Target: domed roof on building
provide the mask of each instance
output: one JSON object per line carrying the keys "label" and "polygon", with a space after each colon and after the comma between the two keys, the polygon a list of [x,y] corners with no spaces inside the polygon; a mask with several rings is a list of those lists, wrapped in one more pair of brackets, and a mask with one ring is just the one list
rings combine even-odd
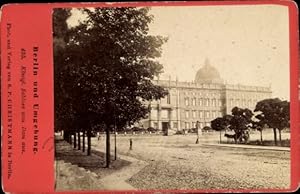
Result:
{"label": "domed roof on building", "polygon": [[205,65],[197,71],[195,78],[195,82],[198,83],[223,83],[223,81],[218,70],[210,64],[209,60],[207,58],[205,61]]}

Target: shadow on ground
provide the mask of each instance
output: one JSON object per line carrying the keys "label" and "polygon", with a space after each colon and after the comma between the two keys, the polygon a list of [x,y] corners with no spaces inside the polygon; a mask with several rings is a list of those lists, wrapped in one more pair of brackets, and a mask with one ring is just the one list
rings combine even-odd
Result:
{"label": "shadow on ground", "polygon": [[131,163],[130,162],[120,159],[114,160],[114,155],[111,159],[111,168],[109,169],[105,168],[105,154],[101,152],[93,150],[91,151],[91,155],[87,157],[87,153],[77,149],[72,147],[74,146],[61,139],[55,139],[55,159],[58,160],[63,160],[70,163],[94,172],[96,172],[100,170],[100,169],[105,170],[103,169],[112,170],[118,170],[125,166],[129,165]]}

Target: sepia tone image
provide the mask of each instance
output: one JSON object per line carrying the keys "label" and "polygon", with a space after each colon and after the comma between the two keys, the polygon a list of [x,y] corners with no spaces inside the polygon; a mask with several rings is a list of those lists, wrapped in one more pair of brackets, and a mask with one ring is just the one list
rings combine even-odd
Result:
{"label": "sepia tone image", "polygon": [[74,190],[187,190],[284,189],[290,188],[290,138],[289,27],[288,8],[280,5],[234,5],[202,6],[193,6],[113,7],[61,8],[53,9],[53,32],[55,95],[55,189],[59,191]]}

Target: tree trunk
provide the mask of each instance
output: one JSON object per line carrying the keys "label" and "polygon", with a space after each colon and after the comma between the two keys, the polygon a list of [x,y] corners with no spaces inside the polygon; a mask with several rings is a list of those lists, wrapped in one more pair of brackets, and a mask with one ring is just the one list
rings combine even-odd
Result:
{"label": "tree trunk", "polygon": [[260,136],[261,144],[263,144],[263,141],[262,130],[260,130]]}
{"label": "tree trunk", "polygon": [[274,140],[276,146],[277,144],[277,133],[276,128],[273,128],[274,136]]}
{"label": "tree trunk", "polygon": [[83,142],[82,146],[82,150],[84,153],[85,149],[85,130],[83,130],[83,135],[82,144]]}
{"label": "tree trunk", "polygon": [[279,128],[279,140],[281,146],[282,144],[281,131]]}
{"label": "tree trunk", "polygon": [[70,133],[68,133],[68,141],[71,145],[72,143],[72,137]]}
{"label": "tree trunk", "polygon": [[220,145],[221,143],[221,131],[220,129],[220,133],[219,135],[220,137],[219,136],[220,140]]}
{"label": "tree trunk", "polygon": [[63,139],[68,142],[68,137],[66,133],[64,131]]}
{"label": "tree trunk", "polygon": [[88,137],[87,141],[88,139],[88,143],[87,154],[88,156],[91,155],[91,133],[89,129],[87,132],[87,139]]}
{"label": "tree trunk", "polygon": [[115,160],[117,160],[117,147],[116,140],[117,142],[116,137],[116,130],[115,132]]}
{"label": "tree trunk", "polygon": [[77,135],[78,133],[78,150],[82,149],[81,148],[80,135],[80,131],[78,131]]}
{"label": "tree trunk", "polygon": [[106,168],[109,168],[110,166],[110,129],[108,126],[106,129]]}
{"label": "tree trunk", "polygon": [[76,137],[76,132],[74,132],[74,148],[76,148],[76,142],[77,144]]}

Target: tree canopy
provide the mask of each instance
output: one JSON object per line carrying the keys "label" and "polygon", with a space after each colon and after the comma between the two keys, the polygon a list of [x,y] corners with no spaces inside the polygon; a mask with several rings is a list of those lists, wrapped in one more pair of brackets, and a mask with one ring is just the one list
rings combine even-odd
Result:
{"label": "tree canopy", "polygon": [[215,131],[220,131],[228,129],[230,125],[230,121],[232,117],[231,115],[226,115],[222,117],[219,117],[211,121],[211,125],[212,129],[217,130]]}
{"label": "tree canopy", "polygon": [[234,107],[232,110],[232,114],[233,116],[230,121],[230,129],[234,130],[236,133],[240,133],[247,129],[251,126],[252,122],[252,118],[253,114],[251,110],[247,108],[242,108]]}
{"label": "tree canopy", "polygon": [[255,117],[258,119],[265,124],[266,124],[271,128],[275,128],[281,130],[287,127],[289,127],[290,123],[290,103],[287,101],[282,101],[277,98],[273,98],[275,99],[266,99],[259,102],[258,102],[254,111],[257,112],[261,112]]}
{"label": "tree canopy", "polygon": [[[144,106],[144,101],[161,98],[168,94],[166,90],[159,86],[154,85],[152,81],[154,77],[162,72],[163,66],[155,59],[161,56],[161,47],[167,40],[165,37],[149,35],[149,24],[154,18],[148,13],[150,8],[123,7],[121,8],[107,8],[81,9],[82,13],[86,16],[85,20],[75,27],[67,30],[68,38],[64,51],[63,60],[60,64],[56,64],[62,66],[56,74],[59,78],[59,88],[56,90],[64,94],[59,97],[65,99],[64,107],[59,108],[77,119],[84,119],[84,115],[88,115],[88,120],[93,126],[104,122],[107,127],[115,124],[120,127],[131,124],[145,117],[149,111],[148,107]],[[58,31],[65,25],[58,26]],[[82,115],[78,117],[75,115]]]}
{"label": "tree canopy", "polygon": [[273,128],[275,145],[277,145],[277,135],[276,130],[279,130],[279,139],[281,143],[281,130],[290,126],[290,103],[287,101],[283,101],[277,98],[273,98],[271,99],[266,99],[259,102],[257,104],[254,111],[259,113],[256,117],[261,125],[267,125],[271,128]]}

